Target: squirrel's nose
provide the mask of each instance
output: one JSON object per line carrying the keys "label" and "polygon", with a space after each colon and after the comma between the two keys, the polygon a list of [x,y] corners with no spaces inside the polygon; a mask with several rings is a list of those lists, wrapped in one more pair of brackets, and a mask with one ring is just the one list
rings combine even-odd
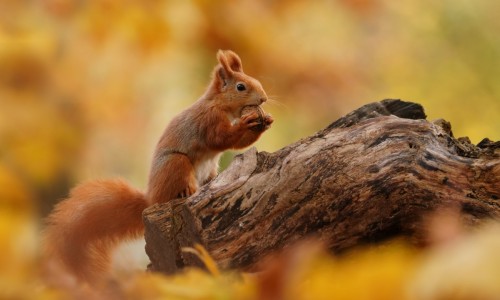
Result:
{"label": "squirrel's nose", "polygon": [[261,99],[260,97],[260,102],[261,104],[267,101],[267,97],[262,97]]}

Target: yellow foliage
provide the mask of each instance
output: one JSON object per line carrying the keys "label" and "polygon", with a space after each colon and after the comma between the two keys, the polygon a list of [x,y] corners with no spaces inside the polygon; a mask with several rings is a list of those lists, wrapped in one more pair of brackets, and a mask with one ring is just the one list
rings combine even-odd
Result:
{"label": "yellow foliage", "polygon": [[4,165],[0,163],[0,213],[6,216],[16,217],[21,216],[28,220],[33,217],[33,209],[32,196],[28,191],[27,186],[8,168]]}
{"label": "yellow foliage", "polygon": [[8,169],[4,166],[0,164],[0,207],[0,249],[2,249],[0,257],[0,299],[61,299],[62,293],[47,288],[43,283],[42,277],[39,276],[37,265],[37,231],[34,213],[32,198],[21,181]]}
{"label": "yellow foliage", "polygon": [[296,281],[291,283],[285,299],[330,299],[334,297],[338,299],[403,299],[405,295],[405,290],[409,277],[414,270],[414,266],[418,260],[414,252],[402,244],[393,244],[388,246],[370,248],[353,253],[341,259],[335,259],[324,254],[317,257],[307,265]]}
{"label": "yellow foliage", "polygon": [[194,254],[195,255],[202,261],[209,272],[214,276],[219,276],[220,272],[215,261],[213,260],[208,252],[204,247],[199,244],[195,244],[193,248],[189,247],[182,248],[182,251]]}
{"label": "yellow foliage", "polygon": [[418,251],[401,242],[396,242],[364,248],[335,257],[321,250],[315,243],[307,242],[299,247],[293,247],[262,264],[262,272],[254,274],[230,272],[220,272],[206,251],[200,245],[187,251],[196,253],[212,268],[212,274],[198,269],[187,269],[182,273],[172,276],[143,272],[120,279],[101,291],[81,286],[81,293],[77,290],[60,290],[48,287],[41,275],[36,251],[37,243],[35,226],[29,217],[0,211],[0,245],[2,252],[0,259],[0,299],[64,299],[90,296],[105,300],[109,297],[121,299],[240,299],[298,299],[396,299],[400,300],[429,299],[494,299],[500,292],[500,261],[497,254],[500,250],[500,224],[491,224],[473,233],[460,236],[451,242],[428,250]]}
{"label": "yellow foliage", "polygon": [[131,299],[173,299],[177,300],[211,299],[215,300],[232,299],[256,299],[254,296],[255,292],[248,283],[246,283],[233,274],[225,274],[222,276],[213,276],[203,271],[192,269],[178,275],[170,277],[156,274],[147,274],[138,276],[126,290]]}
{"label": "yellow foliage", "polygon": [[[500,87],[499,83],[500,39],[499,2],[487,0],[469,1],[417,1],[363,0],[313,1],[209,1],[111,0],[81,1],[63,0],[17,1],[0,1],[0,250],[0,298],[56,299],[64,295],[44,287],[39,271],[36,210],[40,207],[48,208],[68,191],[74,180],[118,174],[138,183],[145,183],[151,154],[163,127],[178,112],[200,96],[209,77],[217,48],[230,48],[241,54],[246,72],[260,79],[269,95],[279,103],[265,108],[275,116],[276,122],[257,144],[260,150],[272,151],[320,129],[340,116],[369,101],[395,97],[422,103],[431,119],[444,118],[451,121],[456,136],[469,135],[474,143],[485,137],[500,140]],[[448,299],[495,298],[499,293],[498,230],[493,227],[474,237],[465,237],[451,248],[419,254],[398,243],[375,249],[366,249],[338,258],[311,249],[295,264],[279,264],[277,289],[269,292],[262,282],[265,275],[250,275],[221,272],[202,248],[189,249],[205,262],[211,274],[190,270],[176,276],[145,274],[117,285],[131,298],[224,299],[257,299],[274,292],[289,299],[406,299]]]}
{"label": "yellow foliage", "polygon": [[409,299],[413,300],[428,299],[497,299],[500,294],[500,252],[500,224],[496,223],[485,227],[479,232],[465,236],[455,242],[432,250],[426,254],[423,263],[419,266],[415,275],[410,282]]}
{"label": "yellow foliage", "polygon": [[270,104],[265,109],[275,116],[276,124],[255,144],[260,150],[273,151],[322,128],[343,114],[367,102],[392,97],[421,102],[430,118],[444,118],[451,121],[456,136],[468,135],[474,143],[485,137],[495,140],[500,138],[500,87],[497,83],[500,57],[500,23],[494,14],[499,8],[495,1],[479,0],[473,3],[447,0],[437,3],[431,0],[404,2],[385,0],[291,1],[181,1],[135,0],[121,1],[99,0],[93,1],[43,0],[37,1],[1,1],[0,6],[0,136],[2,140],[0,158],[23,174],[23,181],[34,190],[37,202],[48,207],[65,195],[76,179],[116,175],[125,177],[138,184],[145,185],[151,154],[164,127],[173,116],[200,96],[209,78],[217,48],[231,48],[241,54],[246,72],[260,79],[269,95],[280,104]]}

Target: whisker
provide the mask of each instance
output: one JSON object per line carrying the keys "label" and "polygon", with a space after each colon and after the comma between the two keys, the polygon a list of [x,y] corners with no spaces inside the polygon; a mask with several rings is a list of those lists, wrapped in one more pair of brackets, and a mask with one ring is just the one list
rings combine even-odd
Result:
{"label": "whisker", "polygon": [[268,95],[268,97],[274,100],[278,99],[280,97],[276,95]]}
{"label": "whisker", "polygon": [[284,103],[277,100],[272,98],[268,97],[268,101],[265,103],[267,103],[272,106],[275,106],[289,110],[290,108],[289,106]]}

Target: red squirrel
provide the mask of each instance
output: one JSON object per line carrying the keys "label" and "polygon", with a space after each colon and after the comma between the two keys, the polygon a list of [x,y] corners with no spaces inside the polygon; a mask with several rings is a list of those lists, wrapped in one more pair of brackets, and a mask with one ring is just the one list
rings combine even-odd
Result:
{"label": "red squirrel", "polygon": [[47,225],[43,234],[43,247],[49,263],[57,266],[57,270],[72,274],[77,281],[91,283],[105,278],[109,271],[112,251],[119,242],[140,237],[143,233],[142,210],[155,203],[164,203],[176,198],[187,197],[196,192],[200,186],[214,178],[218,171],[218,161],[223,151],[230,149],[240,149],[252,145],[273,122],[271,115],[264,115],[264,129],[256,132],[258,114],[254,112],[240,116],[243,107],[251,105],[259,105],[267,101],[267,96],[260,82],[244,73],[239,55],[229,50],[217,52],[218,65],[214,68],[211,81],[205,93],[191,106],[173,118],[165,130],[157,145],[152,162],[147,189],[145,193],[135,189],[122,180],[96,180],[81,184],[72,189],[68,198],[58,204],[47,218]]}

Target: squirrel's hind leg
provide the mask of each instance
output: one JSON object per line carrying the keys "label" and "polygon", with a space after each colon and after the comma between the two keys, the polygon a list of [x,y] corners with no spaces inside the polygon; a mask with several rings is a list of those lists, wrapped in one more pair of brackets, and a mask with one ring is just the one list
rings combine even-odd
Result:
{"label": "squirrel's hind leg", "polygon": [[187,197],[195,193],[198,189],[199,185],[196,178],[195,170],[190,160],[187,156],[180,154],[171,155],[163,161],[162,165],[156,167],[162,171],[151,174],[149,185],[148,197],[151,203],[164,203],[176,198],[183,197]]}

